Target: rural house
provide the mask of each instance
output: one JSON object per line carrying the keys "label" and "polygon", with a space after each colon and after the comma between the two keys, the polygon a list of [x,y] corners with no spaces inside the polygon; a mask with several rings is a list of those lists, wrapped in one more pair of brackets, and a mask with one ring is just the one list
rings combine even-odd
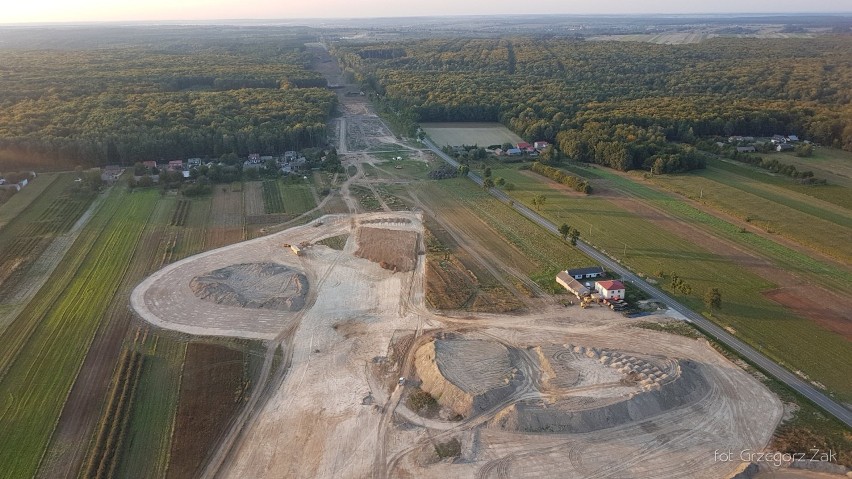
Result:
{"label": "rural house", "polygon": [[608,280],[604,281],[598,281],[595,285],[595,290],[605,299],[614,299],[616,300],[623,299],[625,295],[625,286],[621,281],[615,280]]}
{"label": "rural house", "polygon": [[168,162],[168,166],[169,170],[175,171],[179,171],[183,170],[183,161],[181,160],[172,160]]}
{"label": "rural house", "polygon": [[518,148],[511,148],[506,151],[506,154],[510,156],[517,156],[522,154],[522,150]]}
{"label": "rural house", "polygon": [[521,150],[525,150],[529,148],[531,148],[531,146],[529,143],[525,142],[521,142],[516,145],[517,150],[518,149]]}
{"label": "rural house", "polygon": [[794,146],[788,143],[782,143],[777,145],[776,150],[777,151],[779,152],[788,151],[794,150]]}
{"label": "rural house", "polygon": [[590,267],[580,268],[566,270],[566,273],[573,278],[579,280],[593,278],[598,278],[604,276],[604,271],[602,267],[598,266],[594,266]]}
{"label": "rural house", "polygon": [[546,149],[549,145],[550,144],[546,141],[538,141],[534,142],[534,148],[537,150],[542,150]]}
{"label": "rural house", "polygon": [[158,167],[157,166],[157,164],[155,160],[145,160],[147,161],[143,161],[142,164],[143,166],[150,169]]}
{"label": "rural house", "polygon": [[737,147],[736,149],[738,153],[751,153],[756,152],[756,148],[753,146],[746,146],[742,147]]}

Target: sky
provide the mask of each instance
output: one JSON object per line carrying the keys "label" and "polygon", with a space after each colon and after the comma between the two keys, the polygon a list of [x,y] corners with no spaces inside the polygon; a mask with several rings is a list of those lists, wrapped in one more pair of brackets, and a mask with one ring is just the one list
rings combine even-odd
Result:
{"label": "sky", "polygon": [[812,0],[804,3],[799,0],[595,0],[529,0],[525,2],[514,0],[324,0],[143,0],[132,1],[111,0],[11,0],[0,11],[0,23],[134,21],[257,19],[338,18],[455,15],[538,14],[641,14],[664,13],[668,14],[713,13],[795,13],[851,12],[852,6],[847,0]]}

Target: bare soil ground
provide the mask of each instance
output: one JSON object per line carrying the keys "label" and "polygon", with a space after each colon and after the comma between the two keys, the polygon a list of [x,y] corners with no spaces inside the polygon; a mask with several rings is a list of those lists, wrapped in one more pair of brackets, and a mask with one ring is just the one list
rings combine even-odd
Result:
{"label": "bare soil ground", "polygon": [[188,345],[181,384],[180,398],[176,417],[167,477],[174,478],[197,477],[207,455],[225,430],[228,423],[244,399],[245,377],[244,356],[242,352],[219,345],[194,342]]}
{"label": "bare soil ground", "polygon": [[[299,316],[278,320],[276,331],[247,318],[226,328],[207,319],[215,310],[190,314],[191,309],[173,309],[180,299],[191,301],[186,292],[174,296],[155,281],[142,297],[148,308],[168,302],[171,308],[158,309],[157,325],[208,334],[245,334],[248,329],[269,333],[286,348],[289,368],[240,435],[218,473],[224,477],[484,477],[504,474],[510,477],[595,477],[615,474],[624,477],[681,477],[697,473],[702,477],[725,477],[737,464],[713,462],[712,450],[726,447],[761,449],[766,445],[781,415],[781,403],[757,381],[716,352],[706,342],[628,327],[630,321],[605,309],[583,310],[549,306],[524,315],[508,316],[466,313],[462,316],[437,316],[425,308],[425,256],[413,256],[418,261],[410,273],[393,273],[354,255],[355,243],[349,242],[342,252],[319,246],[307,249],[304,257],[289,256],[279,245],[283,240],[314,237],[315,241],[360,229],[393,228],[423,235],[419,216],[404,214],[410,223],[393,222],[403,213],[376,213],[367,215],[322,218],[323,226],[308,225],[191,258],[172,272],[200,263],[206,270],[214,259],[219,264],[240,262],[247,255],[266,255],[299,263],[312,281],[311,300]],[[624,352],[625,358],[654,357],[686,359],[699,365],[712,388],[690,407],[656,411],[648,417],[589,432],[546,434],[504,430],[513,414],[497,414],[507,408],[524,421],[523,404],[548,399],[534,386],[545,371],[559,371],[554,358],[543,362],[533,356],[514,363],[521,386],[489,407],[476,409],[461,421],[419,418],[400,402],[404,388],[387,388],[386,377],[376,377],[367,366],[388,356],[393,338],[402,330],[414,330],[417,337],[397,364],[388,364],[387,377],[413,377],[414,353],[436,333],[463,330],[512,347],[513,354],[527,356],[533,347],[551,344],[572,352],[568,345],[583,344],[595,352],[589,364],[605,361],[606,349]],[[461,354],[445,356],[448,377],[477,379],[488,358],[467,347]],[[455,438],[461,443],[461,462],[428,461],[433,443],[444,443]],[[597,385],[589,381],[581,384],[580,396],[589,396]],[[551,381],[547,394],[555,394],[557,383]],[[173,289],[181,282],[165,281]],[[226,308],[231,317],[238,311]]]}
{"label": "bare soil ground", "polygon": [[358,229],[356,238],[359,245],[355,255],[380,264],[385,269],[402,272],[407,272],[412,270],[416,262],[418,239],[417,233],[412,231],[383,229],[370,227],[363,227]]}
{"label": "bare soil ground", "polygon": [[214,188],[211,216],[212,223],[208,235],[207,243],[208,247],[213,248],[235,243],[245,239],[243,196],[243,191],[234,191],[225,186]]}

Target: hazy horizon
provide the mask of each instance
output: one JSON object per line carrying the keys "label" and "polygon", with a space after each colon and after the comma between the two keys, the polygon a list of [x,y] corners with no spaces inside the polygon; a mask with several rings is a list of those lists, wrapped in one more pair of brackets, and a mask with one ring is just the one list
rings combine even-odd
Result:
{"label": "hazy horizon", "polygon": [[178,2],[163,0],[152,0],[143,4],[118,4],[102,0],[85,0],[73,2],[64,2],[60,0],[42,0],[7,6],[0,20],[0,24],[117,22],[172,22],[177,21],[200,22],[208,21],[333,19],[488,15],[735,15],[843,14],[852,11],[848,5],[841,6],[837,1],[819,0],[808,3],[808,11],[803,11],[801,2],[786,0],[771,1],[765,0],[745,2],[730,0],[721,0],[714,2],[696,2],[687,4],[671,0],[651,0],[635,4],[625,5],[616,0],[602,0],[594,2],[568,2],[545,0],[529,3],[520,8],[517,2],[505,0],[460,3],[450,0],[435,0],[427,4],[403,4],[388,0],[368,0],[356,3],[339,0],[317,0],[313,2],[290,1],[252,0],[236,4],[222,0],[189,0]]}

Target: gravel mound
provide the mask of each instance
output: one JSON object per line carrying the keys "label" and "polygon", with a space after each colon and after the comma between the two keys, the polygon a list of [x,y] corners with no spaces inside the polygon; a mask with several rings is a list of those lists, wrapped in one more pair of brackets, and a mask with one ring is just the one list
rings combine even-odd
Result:
{"label": "gravel mound", "polygon": [[205,275],[193,278],[190,283],[190,287],[198,298],[224,305],[258,309],[271,309],[292,312],[301,310],[304,306],[309,284],[305,275],[286,266],[274,263],[251,263],[235,265],[213,271]]}

